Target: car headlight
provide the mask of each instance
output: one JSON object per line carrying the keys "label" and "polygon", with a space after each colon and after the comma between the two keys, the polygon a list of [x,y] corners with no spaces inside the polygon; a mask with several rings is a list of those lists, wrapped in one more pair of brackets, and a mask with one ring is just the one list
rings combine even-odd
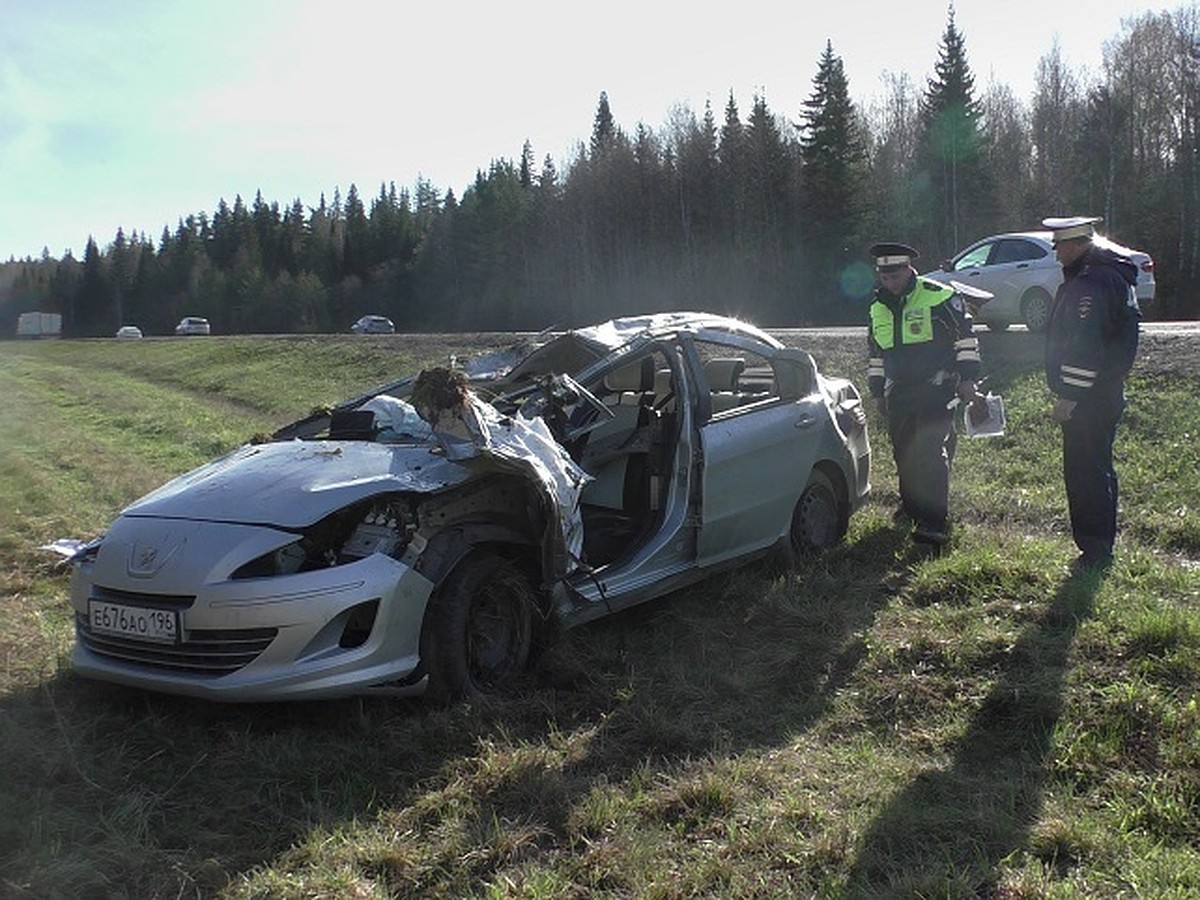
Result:
{"label": "car headlight", "polygon": [[332,567],[353,562],[375,553],[398,557],[403,553],[416,530],[417,524],[412,504],[404,497],[393,495],[360,502],[331,514],[303,531],[296,540],[244,564],[231,574],[232,580],[271,577]]}

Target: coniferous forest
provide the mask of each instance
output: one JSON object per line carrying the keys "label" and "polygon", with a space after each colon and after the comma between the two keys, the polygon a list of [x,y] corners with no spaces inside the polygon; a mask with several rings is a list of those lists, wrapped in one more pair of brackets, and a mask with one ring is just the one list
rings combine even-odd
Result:
{"label": "coniferous forest", "polygon": [[388,315],[401,331],[527,330],[588,324],[618,315],[674,309],[701,309],[738,315],[769,327],[861,323],[873,277],[864,248],[876,239],[902,240],[921,249],[923,271],[980,236],[1035,227],[1048,215],[1103,215],[1105,234],[1153,255],[1158,288],[1148,318],[1173,319],[1200,317],[1200,36],[1196,4],[1126,20],[1105,46],[1101,73],[1070,72],[1055,43],[1038,63],[1035,92],[1027,103],[1002,84],[977,85],[952,9],[932,56],[934,74],[921,86],[902,76],[888,76],[882,96],[865,109],[853,102],[841,59],[830,42],[816,62],[813,80],[790,105],[774,110],[761,94],[743,111],[731,92],[723,108],[676,108],[658,130],[640,123],[630,132],[616,124],[619,100],[600,93],[591,134],[560,169],[526,142],[517,158],[492,160],[459,197],[422,179],[408,189],[385,183],[367,194],[352,184],[316,201],[222,198],[212,212],[188,212],[158,236],[119,231],[107,244],[89,238],[83,257],[12,260],[0,266],[0,335],[12,335],[20,311],[61,312],[65,336],[107,336],[123,324],[138,324],[146,334],[169,334],[183,315],[207,316],[215,333],[342,332],[364,312]]}

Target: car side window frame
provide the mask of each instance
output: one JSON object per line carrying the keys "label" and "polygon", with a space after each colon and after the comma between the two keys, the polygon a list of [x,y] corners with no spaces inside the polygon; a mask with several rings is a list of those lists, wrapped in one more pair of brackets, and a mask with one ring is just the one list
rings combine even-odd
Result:
{"label": "car side window frame", "polygon": [[[1013,264],[1025,262],[1032,262],[1045,257],[1047,253],[1041,246],[1031,241],[1021,238],[1007,238],[996,242],[992,257],[992,264]],[[1014,249],[1017,253],[1011,253]]]}
{"label": "car side window frame", "polygon": [[970,268],[981,268],[989,265],[996,246],[996,242],[986,242],[971,249],[958,258],[954,265],[954,271],[959,271]]}
{"label": "car side window frame", "polygon": [[[698,381],[703,385],[697,391],[697,408],[703,407],[705,414],[697,419],[702,422],[734,418],[786,402],[790,399],[788,395],[798,388],[784,383],[790,380],[781,372],[781,362],[777,348],[747,346],[744,341],[724,341],[713,335],[699,335],[689,343],[695,359],[693,367]],[[764,396],[726,409],[714,410],[713,385],[709,384],[705,372],[705,359],[738,356],[746,360],[750,380],[765,367],[770,370],[771,386]],[[700,345],[713,351],[705,354]]]}

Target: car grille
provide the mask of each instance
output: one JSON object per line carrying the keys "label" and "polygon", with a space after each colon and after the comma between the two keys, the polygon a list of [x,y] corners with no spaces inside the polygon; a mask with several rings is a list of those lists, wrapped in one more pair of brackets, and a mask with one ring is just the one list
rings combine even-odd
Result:
{"label": "car grille", "polygon": [[138,606],[174,609],[186,609],[191,607],[195,600],[195,596],[159,594],[137,593],[93,585],[91,591],[91,596],[95,599]]}
{"label": "car grille", "polygon": [[187,639],[177,644],[157,644],[92,632],[86,615],[76,614],[77,637],[81,644],[93,653],[118,661],[183,673],[218,676],[235,672],[256,659],[266,648],[278,633],[276,628],[234,629],[191,629],[187,631]]}

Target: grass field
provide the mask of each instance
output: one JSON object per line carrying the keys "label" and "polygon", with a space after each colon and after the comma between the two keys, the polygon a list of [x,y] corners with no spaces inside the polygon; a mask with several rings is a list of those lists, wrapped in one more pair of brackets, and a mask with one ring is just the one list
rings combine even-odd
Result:
{"label": "grass field", "polygon": [[[950,551],[935,558],[916,551],[891,523],[896,481],[884,432],[874,429],[874,494],[841,547],[790,572],[755,566],[567,634],[539,662],[534,686],[518,697],[454,709],[378,699],[283,705],[223,706],[88,683],[71,675],[67,575],[38,545],[60,537],[92,537],[137,495],[253,435],[473,344],[442,340],[230,339],[0,343],[0,897],[650,897],[1193,897],[1200,894],[1200,475],[1197,463],[1200,381],[1138,364],[1117,446],[1123,525],[1116,566],[1105,576],[1071,577],[1058,444],[1034,353],[1016,350],[1030,336],[1002,335],[983,345],[992,387],[1006,396],[1010,428],[1005,438],[959,442],[951,500],[957,523]],[[823,370],[862,379],[859,342],[811,346]]]}

